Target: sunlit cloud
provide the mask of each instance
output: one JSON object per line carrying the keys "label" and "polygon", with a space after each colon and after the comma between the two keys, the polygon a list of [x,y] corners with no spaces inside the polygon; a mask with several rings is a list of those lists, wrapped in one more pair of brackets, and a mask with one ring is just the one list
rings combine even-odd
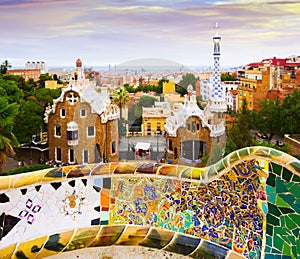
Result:
{"label": "sunlit cloud", "polygon": [[222,62],[227,63],[245,63],[254,53],[273,56],[273,52],[296,52],[296,43],[300,41],[298,31],[300,20],[300,1],[253,1],[239,0],[217,1],[208,0],[204,1],[184,0],[126,0],[122,1],[112,0],[101,0],[101,6],[98,1],[90,0],[83,1],[75,0],[28,0],[22,1],[0,1],[0,23],[5,25],[1,31],[0,53],[1,57],[10,55],[11,59],[18,61],[24,56],[38,59],[43,56],[46,61],[65,63],[73,63],[73,55],[81,55],[88,59],[99,60],[99,63],[108,63],[112,60],[126,61],[147,56],[173,59],[181,63],[195,63],[200,62],[207,63],[211,62],[211,55],[213,28],[215,22],[219,22],[222,39]]}
{"label": "sunlit cloud", "polygon": [[252,5],[256,4],[260,5],[267,4],[273,4],[277,3],[284,4],[298,3],[300,1],[296,0],[289,0],[285,1],[281,0],[225,0],[223,1],[217,1],[216,0],[215,5]]}

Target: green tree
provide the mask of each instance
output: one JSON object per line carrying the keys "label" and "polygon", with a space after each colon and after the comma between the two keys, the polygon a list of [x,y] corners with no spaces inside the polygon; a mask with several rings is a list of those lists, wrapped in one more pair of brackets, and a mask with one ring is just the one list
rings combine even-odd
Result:
{"label": "green tree", "polygon": [[242,107],[240,111],[236,116],[236,118],[232,127],[228,132],[228,140],[226,148],[226,152],[227,154],[234,151],[234,150],[253,145],[253,138],[250,132],[250,130],[252,126],[250,119],[249,121],[250,115],[249,109],[248,111],[247,108],[247,104],[245,98]]}
{"label": "green tree", "polygon": [[113,102],[119,107],[120,111],[120,119],[118,122],[118,131],[120,135],[121,136],[125,135],[126,131],[125,125],[125,121],[122,115],[122,109],[126,103],[130,100],[130,97],[128,96],[128,92],[125,87],[120,87],[115,91],[113,93]]}
{"label": "green tree", "polygon": [[15,154],[14,149],[14,148],[19,146],[19,144],[17,140],[12,131],[15,118],[18,112],[18,108],[17,104],[13,103],[9,104],[8,100],[6,98],[0,97],[0,171],[1,173],[3,169],[3,165],[7,162],[7,157]]}
{"label": "green tree", "polygon": [[229,73],[222,73],[221,76],[221,81],[235,81],[238,79],[236,77],[232,75],[228,72]]}
{"label": "green tree", "polygon": [[281,123],[280,133],[281,135],[288,134],[300,134],[300,90],[296,89],[292,93],[287,95],[284,99],[280,108],[281,108],[280,119]]}
{"label": "green tree", "polygon": [[20,143],[27,143],[31,138],[31,136],[40,132],[40,130],[45,130],[46,128],[44,121],[43,122],[45,108],[49,105],[53,104],[53,100],[59,97],[62,89],[53,89],[41,88],[33,91],[31,95],[21,102],[20,111],[16,119],[14,128],[14,132]]}
{"label": "green tree", "polygon": [[159,80],[158,85],[155,90],[155,91],[157,94],[161,94],[163,91],[163,83],[166,82],[168,83],[170,81],[167,79],[163,78]]}
{"label": "green tree", "polygon": [[253,111],[253,128],[262,130],[263,132],[270,133],[269,141],[274,135],[278,135],[282,136],[285,134],[299,134],[300,132],[300,92],[297,88],[293,93],[289,94],[284,98],[282,102],[279,100],[272,101],[270,100],[265,100],[260,103],[260,112]]}
{"label": "green tree", "polygon": [[44,88],[40,88],[32,92],[31,96],[35,98],[40,104],[43,108],[47,108],[45,107],[49,105],[47,104],[51,104],[53,103],[53,99],[55,99],[59,97],[61,93],[61,88],[55,89]]}
{"label": "green tree", "polygon": [[33,78],[29,78],[25,83],[24,90],[23,88],[25,98],[28,98],[34,90],[37,90],[37,83]]}
{"label": "green tree", "polygon": [[141,97],[139,101],[138,106],[142,108],[143,107],[152,107],[157,100],[157,99],[151,96],[149,96],[145,95]]}
{"label": "green tree", "polygon": [[14,128],[14,132],[17,138],[20,143],[28,143],[30,140],[32,135],[39,133],[42,128],[43,130],[44,124],[43,117],[44,111],[44,107],[40,105],[40,104],[37,99],[32,98],[27,101],[24,101],[20,107],[20,110],[18,115],[16,118]]}
{"label": "green tree", "polygon": [[136,105],[134,105],[129,111],[128,115],[129,127],[130,132],[132,129],[136,130],[136,128],[139,128],[139,130],[142,123],[142,108],[140,106]]}
{"label": "green tree", "polygon": [[122,108],[130,99],[129,95],[128,97],[128,91],[124,88],[126,87],[120,87],[115,91],[113,93],[113,102],[119,107],[120,111],[120,116],[122,119]]}
{"label": "green tree", "polygon": [[0,78],[0,95],[1,97],[5,97],[8,101],[10,103],[16,102],[18,104],[20,103],[24,96],[23,91],[20,89],[19,88],[16,82],[12,80],[5,80],[2,78]]}
{"label": "green tree", "polygon": [[127,84],[124,84],[123,86],[127,91],[129,93],[135,93],[136,91],[135,87],[131,85]]}
{"label": "green tree", "polygon": [[11,66],[11,64],[7,61],[9,60],[5,60],[1,65],[1,66],[0,70],[1,74],[6,74],[7,69],[12,67]]}
{"label": "green tree", "polygon": [[46,73],[44,74],[40,74],[40,76],[38,82],[38,87],[41,88],[45,88],[45,81],[49,80],[53,80],[53,77],[48,74],[50,73]]}
{"label": "green tree", "polygon": [[194,90],[197,80],[199,80],[199,78],[196,78],[193,73],[188,73],[184,75],[183,74],[182,78],[179,83],[176,87],[176,92],[180,93],[181,97],[182,96],[186,94],[187,94],[187,88],[190,83],[193,87]]}
{"label": "green tree", "polygon": [[267,100],[265,100],[260,103],[260,108],[259,112],[253,111],[253,125],[255,125],[254,129],[258,129],[270,134],[269,140],[271,140],[274,135],[274,134],[279,135],[280,135],[281,123],[281,114],[280,101],[278,100],[273,101]]}
{"label": "green tree", "polygon": [[131,128],[136,127],[140,127],[142,123],[142,108],[145,107],[152,107],[157,100],[156,98],[150,96],[146,96],[146,95],[141,97],[137,105],[135,105],[130,109],[129,114],[129,119],[131,126]]}
{"label": "green tree", "polygon": [[8,81],[14,81],[21,90],[24,90],[25,86],[25,79],[20,75],[19,75],[6,74],[2,75],[3,80]]}

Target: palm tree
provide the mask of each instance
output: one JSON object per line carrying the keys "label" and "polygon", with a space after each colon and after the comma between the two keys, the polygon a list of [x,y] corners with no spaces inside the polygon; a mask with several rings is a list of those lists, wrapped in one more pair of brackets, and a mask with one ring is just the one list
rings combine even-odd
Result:
{"label": "palm tree", "polygon": [[18,112],[18,107],[16,103],[9,104],[6,98],[1,97],[0,100],[0,172],[2,172],[3,166],[7,161],[7,156],[14,155],[15,155],[14,148],[19,146],[19,144],[16,138],[12,132],[12,128],[14,123],[14,120]]}
{"label": "palm tree", "polygon": [[128,91],[124,88],[126,87],[119,87],[118,90],[114,91],[113,94],[113,102],[119,107],[120,111],[120,119],[118,122],[118,128],[119,136],[122,136],[126,134],[126,128],[124,125],[124,120],[122,117],[122,107],[129,101],[130,97],[128,95]]}
{"label": "palm tree", "polygon": [[6,74],[6,72],[8,68],[11,68],[11,64],[7,61],[9,60],[5,60],[1,65],[1,72],[2,74]]}
{"label": "palm tree", "polygon": [[119,87],[118,90],[114,91],[113,96],[113,101],[120,109],[120,117],[122,120],[122,108],[130,99],[130,97],[128,95],[128,91],[123,87]]}

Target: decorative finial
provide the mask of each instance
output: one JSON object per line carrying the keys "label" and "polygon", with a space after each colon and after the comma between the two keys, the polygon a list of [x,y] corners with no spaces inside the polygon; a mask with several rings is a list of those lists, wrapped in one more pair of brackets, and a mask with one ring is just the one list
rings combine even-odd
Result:
{"label": "decorative finial", "polygon": [[216,22],[214,28],[214,29],[218,29],[219,28],[218,23],[219,22]]}

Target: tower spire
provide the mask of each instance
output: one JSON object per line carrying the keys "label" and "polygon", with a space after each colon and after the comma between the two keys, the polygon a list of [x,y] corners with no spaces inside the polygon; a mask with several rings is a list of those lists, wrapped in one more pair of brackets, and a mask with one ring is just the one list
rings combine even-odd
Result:
{"label": "tower spire", "polygon": [[223,91],[221,83],[220,68],[220,60],[221,52],[220,47],[221,37],[218,32],[219,26],[217,21],[214,27],[215,31],[214,37],[213,35],[214,49],[213,55],[214,59],[213,84],[210,98],[211,100],[211,109],[217,112],[225,112],[227,109],[226,105]]}

